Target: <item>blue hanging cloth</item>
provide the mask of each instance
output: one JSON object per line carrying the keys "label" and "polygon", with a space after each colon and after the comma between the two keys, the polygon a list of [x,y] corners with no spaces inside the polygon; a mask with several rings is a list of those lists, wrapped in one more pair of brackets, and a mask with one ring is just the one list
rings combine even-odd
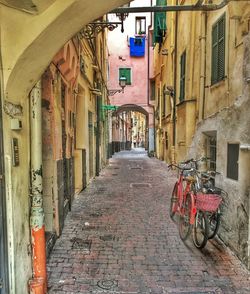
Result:
{"label": "blue hanging cloth", "polygon": [[130,56],[135,57],[143,57],[145,54],[145,38],[143,37],[130,37]]}

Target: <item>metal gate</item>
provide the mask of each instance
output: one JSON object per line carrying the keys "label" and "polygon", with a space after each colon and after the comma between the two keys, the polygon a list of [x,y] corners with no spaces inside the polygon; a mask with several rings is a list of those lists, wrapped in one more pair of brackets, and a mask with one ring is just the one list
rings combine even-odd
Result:
{"label": "metal gate", "polygon": [[89,138],[89,176],[91,179],[94,175],[93,162],[93,156],[94,154],[93,149],[94,145],[93,140],[93,116],[92,112],[88,111],[88,120]]}
{"label": "metal gate", "polygon": [[64,188],[64,201],[66,201],[68,197],[67,180],[67,169],[66,150],[67,139],[66,128],[66,118],[65,99],[65,94],[66,88],[64,84],[62,82],[61,93],[61,106],[63,110],[64,115],[62,117],[62,150],[63,166],[63,170]]}
{"label": "metal gate", "polygon": [[[4,162],[3,141],[2,119],[2,115],[1,96],[0,97],[0,294],[6,294],[8,293],[7,272],[7,257],[6,236],[6,229],[5,225],[6,223],[5,218],[6,220],[5,200],[4,179],[4,168],[3,164]],[[0,89],[0,95],[1,93],[1,88]],[[0,82],[0,87],[1,87],[1,83]]]}
{"label": "metal gate", "polygon": [[87,186],[87,164],[86,149],[83,149],[82,152],[82,186],[84,190]]}

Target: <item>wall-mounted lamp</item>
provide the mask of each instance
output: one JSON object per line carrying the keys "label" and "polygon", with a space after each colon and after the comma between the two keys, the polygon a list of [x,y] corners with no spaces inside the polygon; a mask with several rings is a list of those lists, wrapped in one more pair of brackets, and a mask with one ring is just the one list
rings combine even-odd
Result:
{"label": "wall-mounted lamp", "polygon": [[[116,15],[119,19],[121,22],[121,31],[123,34],[124,30],[124,26],[123,23],[126,18],[128,17],[128,13],[116,13]],[[122,8],[126,8],[130,7],[130,4],[126,4],[121,7]]]}
{"label": "wall-mounted lamp", "polygon": [[124,89],[126,86],[126,84],[127,78],[123,76],[121,76],[119,80],[119,84],[121,88],[122,89],[114,89],[108,90],[108,96],[112,96],[116,94],[117,93],[124,93]]}
{"label": "wall-mounted lamp", "polygon": [[173,87],[172,86],[167,86],[165,91],[164,89],[164,95],[168,95],[172,97],[174,97],[175,93]]}

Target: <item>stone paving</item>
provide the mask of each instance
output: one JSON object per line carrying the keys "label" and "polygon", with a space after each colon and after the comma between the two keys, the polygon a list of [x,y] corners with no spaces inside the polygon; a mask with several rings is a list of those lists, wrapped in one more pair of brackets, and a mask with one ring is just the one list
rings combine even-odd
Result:
{"label": "stone paving", "polygon": [[166,164],[154,158],[148,158],[143,151],[137,149],[130,152],[123,151],[117,154],[111,159],[108,167],[103,170],[98,178],[94,179],[87,189],[77,196],[72,206],[72,210],[67,216],[62,234],[57,241],[48,261],[48,279],[49,293],[63,294],[78,293],[142,294],[155,293],[209,294],[220,293],[250,293],[250,282],[249,273],[225,246],[218,240],[213,240],[201,251],[195,248],[190,239],[185,244],[180,240],[176,224],[170,219],[168,211],[170,197],[175,179],[175,175],[167,170]]}

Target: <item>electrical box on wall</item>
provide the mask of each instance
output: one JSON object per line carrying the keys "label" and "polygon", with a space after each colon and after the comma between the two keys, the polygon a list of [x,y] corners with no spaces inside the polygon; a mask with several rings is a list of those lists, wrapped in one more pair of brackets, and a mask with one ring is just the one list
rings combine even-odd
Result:
{"label": "electrical box on wall", "polygon": [[17,138],[13,138],[12,141],[12,163],[14,167],[19,166],[19,151],[18,140]]}
{"label": "electrical box on wall", "polygon": [[18,119],[14,118],[15,119],[11,119],[11,130],[21,130],[22,128],[22,121]]}

